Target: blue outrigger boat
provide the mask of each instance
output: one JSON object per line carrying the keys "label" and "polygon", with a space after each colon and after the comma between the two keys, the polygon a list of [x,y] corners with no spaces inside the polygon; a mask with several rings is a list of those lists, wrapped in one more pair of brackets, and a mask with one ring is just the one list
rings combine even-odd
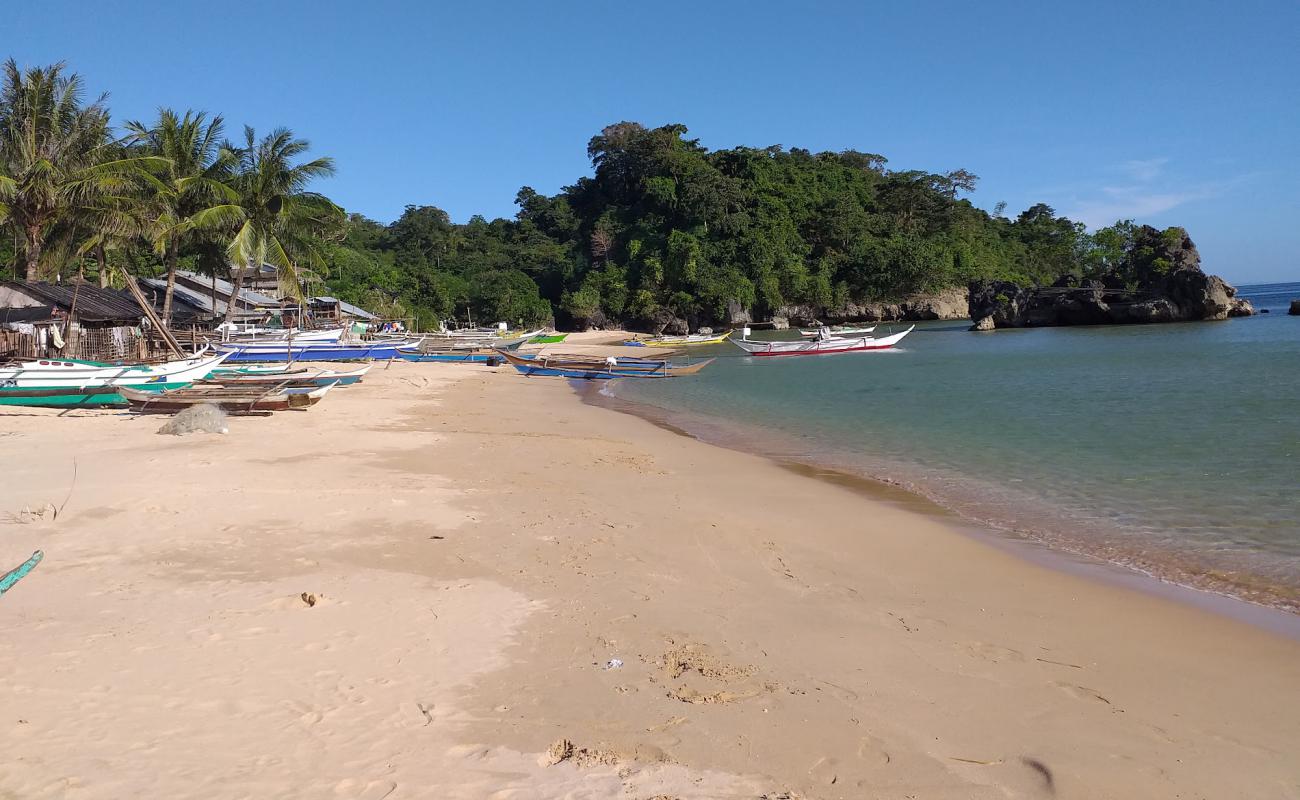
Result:
{"label": "blue outrigger boat", "polygon": [[418,345],[416,341],[380,341],[351,344],[346,343],[305,341],[300,343],[296,342],[215,343],[211,346],[218,352],[229,353],[228,362],[334,361],[387,360],[399,358],[403,349],[408,350]]}

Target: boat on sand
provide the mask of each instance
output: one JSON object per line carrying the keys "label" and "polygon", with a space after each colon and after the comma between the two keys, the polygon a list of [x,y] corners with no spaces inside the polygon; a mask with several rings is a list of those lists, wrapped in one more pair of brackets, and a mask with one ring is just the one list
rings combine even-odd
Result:
{"label": "boat on sand", "polygon": [[0,366],[0,405],[48,407],[124,406],[126,402],[117,390],[122,387],[153,391],[182,387],[207,376],[228,358],[228,354],[206,355],[151,364],[115,364],[75,359],[33,359]]}
{"label": "boat on sand", "polygon": [[666,347],[697,346],[717,344],[727,340],[731,332],[727,331],[720,334],[694,334],[679,336],[659,336],[643,339],[633,339],[625,340],[623,344],[627,346]]}
{"label": "boat on sand", "polygon": [[311,389],[275,388],[263,391],[253,388],[225,387],[216,386],[183,388],[157,392],[148,392],[127,388],[120,390],[132,410],[141,413],[175,413],[195,405],[212,404],[231,414],[261,414],[292,409],[305,409],[318,403],[336,384]]}

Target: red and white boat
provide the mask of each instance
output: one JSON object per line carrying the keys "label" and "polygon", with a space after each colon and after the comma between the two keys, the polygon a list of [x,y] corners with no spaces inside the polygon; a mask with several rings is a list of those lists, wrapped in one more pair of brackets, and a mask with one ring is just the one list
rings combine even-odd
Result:
{"label": "red and white boat", "polygon": [[838,336],[823,328],[816,339],[796,341],[759,341],[746,338],[730,340],[736,345],[753,356],[818,355],[888,349],[894,346],[913,330],[913,325],[906,330],[886,337],[858,336]]}

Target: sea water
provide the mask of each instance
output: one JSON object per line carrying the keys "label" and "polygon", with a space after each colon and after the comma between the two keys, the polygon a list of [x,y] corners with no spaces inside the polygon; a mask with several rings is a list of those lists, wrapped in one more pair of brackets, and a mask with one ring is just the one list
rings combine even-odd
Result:
{"label": "sea water", "polygon": [[[752,358],[729,346],[691,355],[718,355],[717,362],[697,376],[680,380],[620,381],[613,391],[624,399],[655,407],[688,432],[723,443],[898,483],[972,520],[1055,547],[1132,567],[1165,579],[1294,610],[1300,609],[1300,318],[1285,314],[1291,298],[1300,298],[1300,283],[1242,287],[1241,294],[1271,313],[1219,322],[969,332],[967,322],[924,322],[894,351],[812,357]],[[758,338],[794,338],[788,333],[757,333]]]}

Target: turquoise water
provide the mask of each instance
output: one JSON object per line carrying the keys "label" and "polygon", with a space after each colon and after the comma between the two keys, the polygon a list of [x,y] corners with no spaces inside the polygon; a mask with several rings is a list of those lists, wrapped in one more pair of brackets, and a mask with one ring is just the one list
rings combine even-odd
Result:
{"label": "turquoise water", "polygon": [[[675,423],[707,439],[900,483],[969,518],[1060,548],[1130,566],[1170,580],[1295,610],[1300,608],[1300,318],[1285,315],[1290,298],[1300,298],[1300,283],[1241,288],[1265,314],[1222,322],[970,332],[963,322],[922,323],[897,351],[783,359],[738,358],[736,347],[717,348],[718,362],[693,379],[619,382],[612,390],[622,398],[666,409]],[[759,333],[757,337],[794,338],[787,333]]]}

